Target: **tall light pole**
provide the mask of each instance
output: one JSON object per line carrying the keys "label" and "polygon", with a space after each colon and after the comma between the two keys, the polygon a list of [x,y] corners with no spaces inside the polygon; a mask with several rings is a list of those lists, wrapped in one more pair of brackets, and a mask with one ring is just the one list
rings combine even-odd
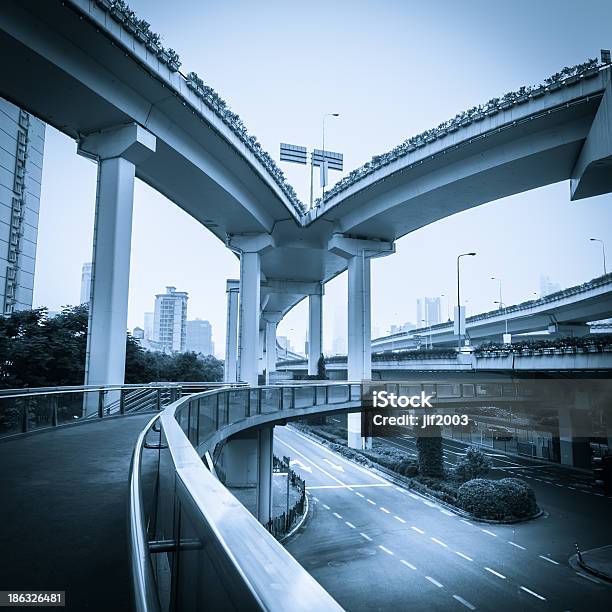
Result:
{"label": "tall light pole", "polygon": [[508,325],[507,312],[507,308],[505,304],[503,302],[499,301],[494,301],[494,304],[498,304],[500,310],[502,309],[504,310],[505,324],[505,333],[507,336],[508,332]]}
{"label": "tall light pole", "polygon": [[502,292],[502,282],[500,278],[495,277],[491,277],[491,280],[495,280],[498,281],[499,287],[499,302],[494,302],[500,304],[499,308],[501,309],[502,308],[501,304],[503,303]]}
{"label": "tall light pole", "polygon": [[461,317],[460,294],[460,261],[462,257],[469,256],[474,256],[477,254],[474,252],[470,252],[468,253],[464,253],[457,256],[457,306],[458,328],[458,350],[461,351]]}
{"label": "tall light pole", "polygon": [[601,243],[602,252],[603,260],[603,265],[604,275],[608,274],[607,273],[606,260],[605,248],[605,244],[603,240],[592,237],[588,239],[593,242],[597,242]]}
{"label": "tall light pole", "polygon": [[[327,117],[338,117],[341,115],[338,113],[327,113],[323,115],[322,122],[322,143],[323,159],[321,163],[325,166],[325,121]],[[325,183],[322,188],[322,200],[324,200],[325,190]],[[325,175],[325,169],[324,171],[324,177]]]}

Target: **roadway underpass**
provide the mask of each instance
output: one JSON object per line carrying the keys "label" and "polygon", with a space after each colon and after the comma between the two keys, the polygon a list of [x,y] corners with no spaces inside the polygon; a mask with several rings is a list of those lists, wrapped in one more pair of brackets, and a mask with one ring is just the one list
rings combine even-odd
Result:
{"label": "roadway underpass", "polygon": [[[455,609],[576,610],[606,606],[610,596],[610,587],[597,578],[572,568],[567,561],[575,552],[575,542],[585,549],[598,547],[607,534],[611,500],[591,491],[583,474],[563,468],[492,452],[493,475],[526,477],[546,515],[533,521],[510,525],[490,524],[467,520],[432,501],[396,485],[382,476],[349,461],[290,427],[276,427],[275,432],[275,453],[291,456],[294,468],[306,481],[310,499],[309,514],[303,526],[287,543],[287,549],[346,610],[399,609]],[[444,440],[445,467],[451,467],[466,447],[455,441]],[[385,441],[415,454],[414,440],[395,439]],[[327,417],[342,423],[346,416]]]}

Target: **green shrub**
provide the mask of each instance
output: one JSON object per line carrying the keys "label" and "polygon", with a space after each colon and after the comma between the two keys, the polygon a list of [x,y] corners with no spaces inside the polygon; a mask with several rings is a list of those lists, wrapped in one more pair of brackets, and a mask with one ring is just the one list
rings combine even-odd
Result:
{"label": "green shrub", "polygon": [[481,477],[487,474],[491,467],[491,461],[482,451],[474,447],[469,447],[466,453],[457,463],[454,469],[454,475],[459,481],[464,482]]}
{"label": "green shrub", "polygon": [[506,478],[499,480],[473,479],[463,484],[459,489],[457,495],[457,505],[477,517],[494,520],[527,518],[533,515],[537,510],[537,505],[535,495],[531,487],[521,480],[513,478]]}
{"label": "green shrub", "polygon": [[426,428],[422,435],[417,438],[416,443],[418,454],[418,459],[419,473],[423,476],[438,478],[444,478],[441,428],[438,426],[431,426]]}

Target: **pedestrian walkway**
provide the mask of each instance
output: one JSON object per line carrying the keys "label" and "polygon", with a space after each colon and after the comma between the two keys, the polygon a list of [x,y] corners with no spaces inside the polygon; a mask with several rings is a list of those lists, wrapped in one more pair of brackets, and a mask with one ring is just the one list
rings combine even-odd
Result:
{"label": "pedestrian walkway", "polygon": [[0,443],[0,535],[3,557],[0,566],[0,590],[66,590],[66,610],[130,610],[130,589],[127,547],[127,514],[128,474],[132,452],[138,436],[151,415],[139,415],[116,418],[56,429]]}

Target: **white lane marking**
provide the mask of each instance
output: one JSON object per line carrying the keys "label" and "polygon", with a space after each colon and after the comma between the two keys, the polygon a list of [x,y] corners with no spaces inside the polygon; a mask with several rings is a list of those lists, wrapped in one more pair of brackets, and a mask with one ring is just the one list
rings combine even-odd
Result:
{"label": "white lane marking", "polygon": [[560,564],[556,561],[548,557],[542,555],[538,555],[540,558],[549,562],[556,565],[558,565]]}
{"label": "white lane marking", "polygon": [[405,524],[406,522],[405,520],[400,517],[396,515],[394,515],[394,518],[400,522]]}
{"label": "white lane marking", "polygon": [[601,582],[597,579],[593,577],[587,575],[581,572],[576,572],[577,575],[588,580],[597,584],[601,584]]}
{"label": "white lane marking", "polygon": [[604,497],[604,495],[600,493],[594,493],[595,497],[596,496]]}
{"label": "white lane marking", "polygon": [[317,497],[313,496],[313,500],[316,502],[320,501],[319,500]]}
{"label": "white lane marking", "polygon": [[523,586],[520,586],[520,589],[539,599],[539,600],[546,601],[546,598],[527,588]]}
{"label": "white lane marking", "polygon": [[384,512],[388,514],[390,514],[390,511],[383,507],[380,507],[379,509]]}
{"label": "white lane marking", "polygon": [[469,561],[473,561],[473,559],[459,551],[454,551],[457,555]]}
{"label": "white lane marking", "polygon": [[387,548],[382,545],[379,545],[378,547],[385,552],[390,555],[394,556],[394,552],[393,552]]}
{"label": "white lane marking", "polygon": [[376,505],[376,502],[373,501],[368,498],[367,501],[367,502],[371,504]]}
{"label": "white lane marking", "polygon": [[414,499],[418,500],[422,499],[420,497],[413,493],[409,492],[408,491],[408,495]]}
{"label": "white lane marking", "polygon": [[440,540],[437,539],[433,537],[429,538],[434,542],[446,548],[448,547],[447,544],[446,544]]}
{"label": "white lane marking", "polygon": [[485,566],[484,569],[489,572],[498,577],[502,579],[506,579],[506,577],[502,574],[490,568]]}
{"label": "white lane marking", "polygon": [[526,548],[512,541],[508,541],[509,544],[513,546],[522,550],[526,550]]}
{"label": "white lane marking", "polygon": [[323,503],[323,507],[328,510],[330,510],[330,507],[328,505],[324,504]]}
{"label": "white lane marking", "polygon": [[324,461],[330,465],[331,467],[337,471],[344,472],[344,468],[341,465],[333,463],[332,461],[326,458],[324,458],[323,461]]}
{"label": "white lane marking", "polygon": [[345,521],[345,524],[351,528],[355,529],[357,527],[351,523],[347,521]]}
{"label": "white lane marking", "polygon": [[457,595],[453,595],[453,598],[460,603],[466,607],[471,610],[475,610],[476,609],[474,605],[468,601],[461,597]]}
{"label": "white lane marking", "polygon": [[290,465],[304,470],[309,473],[312,473],[312,469],[310,466],[304,465],[299,459],[295,459],[290,461]]}
{"label": "white lane marking", "polygon": [[364,495],[356,491],[355,490],[355,494],[360,497],[363,498],[364,498]]}
{"label": "white lane marking", "polygon": [[[337,460],[346,464],[353,468],[358,470],[375,480],[386,483],[389,482],[382,477],[348,460],[318,443],[305,436],[294,429],[290,429],[291,434],[293,434],[301,438],[319,450],[329,454]],[[281,440],[286,446],[290,446],[287,443]]]}
{"label": "white lane marking", "polygon": [[342,516],[336,512],[333,512],[333,514],[336,518],[341,519],[342,519]]}
{"label": "white lane marking", "polygon": [[349,488],[347,489],[356,488],[379,487],[391,487],[391,484],[375,483],[369,484],[361,484],[329,485],[323,485],[307,486],[307,490],[322,489],[336,489]]}
{"label": "white lane marking", "polygon": [[339,419],[333,418],[332,416],[331,420],[338,423],[341,423],[341,420]]}
{"label": "white lane marking", "polygon": [[429,576],[425,576],[426,579],[436,586],[440,588],[444,587],[443,586],[442,584],[433,578]]}
{"label": "white lane marking", "polygon": [[486,529],[481,529],[481,531],[490,535],[494,537],[498,537],[496,536],[498,535]]}
{"label": "white lane marking", "polygon": [[360,535],[364,538],[369,541],[372,541],[372,538],[365,534],[361,532],[360,531]]}
{"label": "white lane marking", "polygon": [[461,521],[462,522],[468,525],[473,526],[473,523],[470,522],[464,519],[460,519]]}
{"label": "white lane marking", "polygon": [[436,508],[440,507],[438,505],[426,499],[421,499],[422,503],[430,507]]}
{"label": "white lane marking", "polygon": [[421,534],[424,534],[425,532],[417,527],[415,526],[411,526],[412,529]]}
{"label": "white lane marking", "polygon": [[439,508],[440,512],[448,516],[455,516],[453,513],[443,508]]}
{"label": "white lane marking", "polygon": [[400,487],[396,486],[394,488],[398,491],[402,493],[403,493],[406,491]]}
{"label": "white lane marking", "polygon": [[413,570],[414,570],[418,569],[412,564],[403,559],[399,562],[406,566]]}

